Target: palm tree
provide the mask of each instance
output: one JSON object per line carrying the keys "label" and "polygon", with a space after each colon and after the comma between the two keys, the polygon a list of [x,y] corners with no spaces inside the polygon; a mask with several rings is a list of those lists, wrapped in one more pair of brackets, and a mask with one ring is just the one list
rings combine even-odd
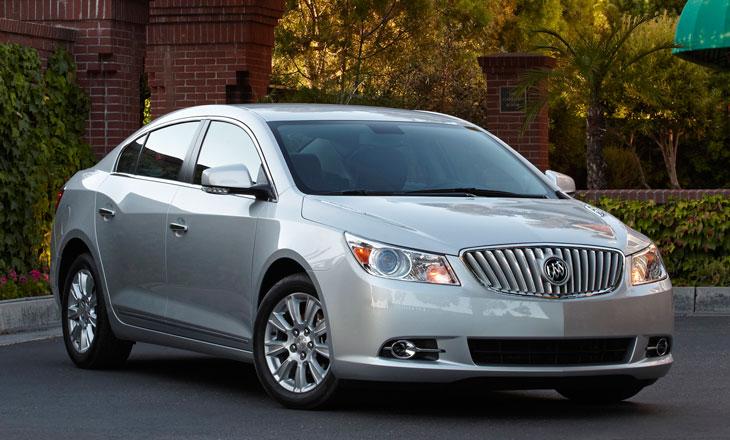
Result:
{"label": "palm tree", "polygon": [[672,41],[649,41],[629,46],[627,42],[641,25],[655,18],[655,14],[635,17],[609,17],[605,26],[592,26],[588,29],[576,29],[569,33],[561,33],[555,30],[539,29],[534,32],[543,36],[547,44],[537,46],[536,49],[546,51],[558,59],[557,67],[551,71],[544,70],[532,72],[526,80],[526,84],[533,85],[547,78],[551,86],[552,93],[561,93],[568,90],[578,98],[579,104],[585,108],[587,184],[588,189],[601,189],[606,187],[606,163],[603,156],[603,138],[606,131],[606,100],[608,87],[617,80],[619,84],[622,73],[630,66],[647,56],[655,52],[676,47]]}

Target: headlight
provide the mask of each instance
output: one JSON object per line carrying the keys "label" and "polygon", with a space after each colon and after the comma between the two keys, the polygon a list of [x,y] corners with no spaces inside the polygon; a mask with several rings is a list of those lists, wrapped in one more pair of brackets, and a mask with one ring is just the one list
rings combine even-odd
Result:
{"label": "headlight", "polygon": [[632,285],[637,285],[660,281],[667,277],[667,273],[662,261],[659,251],[655,245],[651,245],[646,249],[631,256],[631,277]]}
{"label": "headlight", "polygon": [[363,239],[345,233],[345,237],[354,257],[364,270],[373,275],[385,278],[437,284],[458,285],[458,281],[446,258],[442,255],[431,254],[392,246]]}

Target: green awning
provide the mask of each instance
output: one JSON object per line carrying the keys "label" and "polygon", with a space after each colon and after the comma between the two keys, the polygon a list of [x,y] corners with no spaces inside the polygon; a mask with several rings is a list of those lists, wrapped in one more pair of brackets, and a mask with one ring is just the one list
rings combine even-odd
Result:
{"label": "green awning", "polygon": [[675,36],[675,44],[682,46],[673,50],[674,54],[689,61],[724,69],[730,69],[730,0],[688,0],[679,19]]}

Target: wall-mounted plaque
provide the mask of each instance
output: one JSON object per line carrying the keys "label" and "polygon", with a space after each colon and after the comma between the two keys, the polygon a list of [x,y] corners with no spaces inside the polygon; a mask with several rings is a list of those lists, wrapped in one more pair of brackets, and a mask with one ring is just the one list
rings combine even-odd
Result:
{"label": "wall-mounted plaque", "polygon": [[526,105],[526,94],[524,90],[520,92],[518,91],[518,87],[512,87],[507,86],[503,87],[500,87],[500,113],[520,112],[524,112]]}

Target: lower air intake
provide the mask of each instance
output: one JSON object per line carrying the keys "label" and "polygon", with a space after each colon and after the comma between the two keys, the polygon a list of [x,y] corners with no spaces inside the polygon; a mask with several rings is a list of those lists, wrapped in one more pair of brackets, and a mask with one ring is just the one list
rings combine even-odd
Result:
{"label": "lower air intake", "polygon": [[500,365],[581,365],[614,364],[626,362],[633,342],[633,338],[587,339],[493,339],[469,338],[468,343],[470,352],[474,363],[481,366]]}

